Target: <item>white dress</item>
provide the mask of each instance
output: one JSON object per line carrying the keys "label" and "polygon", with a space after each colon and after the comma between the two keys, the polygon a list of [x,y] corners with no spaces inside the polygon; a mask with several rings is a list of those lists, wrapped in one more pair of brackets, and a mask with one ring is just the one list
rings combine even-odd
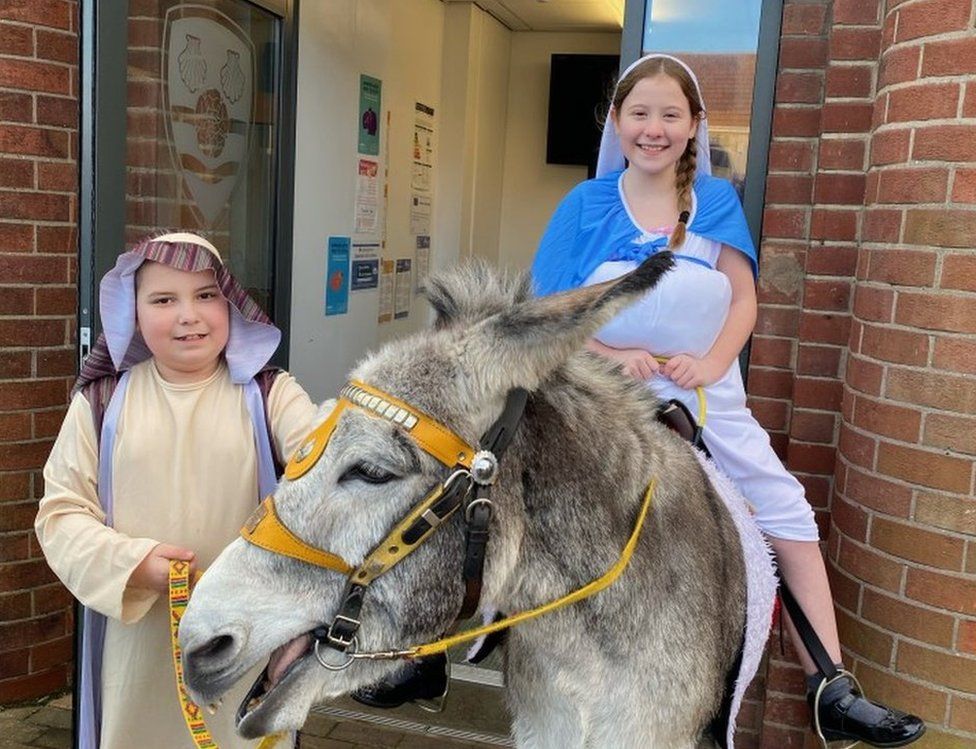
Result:
{"label": "white dress", "polygon": [[[660,357],[685,353],[700,358],[710,350],[725,323],[733,296],[728,276],[715,268],[722,245],[688,231],[686,241],[677,251],[676,267],[664,276],[657,286],[598,332],[596,339],[612,348],[640,348]],[[812,509],[806,500],[803,486],[786,470],[770,445],[769,436],[748,409],[738,361],[734,361],[725,374],[716,382],[704,388],[707,405],[706,424],[703,431],[704,441],[719,468],[727,475],[755,509],[757,523],[767,535],[788,540],[817,541],[819,536]],[[647,383],[661,400],[679,399],[694,416],[699,412],[696,390],[684,390],[663,375],[654,375]],[[618,277],[638,267],[637,261],[605,261],[592,272],[583,285],[591,285]],[[659,237],[642,230],[627,210],[640,242]]]}

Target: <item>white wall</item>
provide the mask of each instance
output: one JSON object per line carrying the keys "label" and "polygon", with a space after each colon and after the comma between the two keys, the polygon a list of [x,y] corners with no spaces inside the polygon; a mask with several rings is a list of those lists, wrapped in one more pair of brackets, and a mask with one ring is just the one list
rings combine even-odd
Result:
{"label": "white wall", "polygon": [[[346,0],[339,2],[304,2],[300,16],[296,149],[290,368],[316,401],[333,395],[353,365],[379,341],[378,290],[350,293],[348,314],[324,317],[327,236],[354,236],[354,205],[357,170],[359,75],[366,74],[382,80],[381,157],[388,145],[391,164],[386,257],[413,256],[414,239],[409,233],[409,179],[414,103],[417,99],[437,108],[439,104],[444,11],[440,0]],[[399,333],[418,327],[426,322],[424,304],[417,298],[409,318],[383,325]],[[386,124],[386,111],[391,113],[390,128]]]}
{"label": "white wall", "polygon": [[517,32],[512,34],[506,145],[505,150],[498,261],[501,265],[519,269],[528,268],[548,220],[559,201],[574,185],[586,178],[586,167],[545,164],[550,55],[556,53],[601,54],[620,54],[620,35],[609,33],[557,33]]}
{"label": "white wall", "polygon": [[476,117],[474,137],[474,166],[470,234],[467,244],[462,249],[467,255],[481,257],[493,263],[498,263],[504,172],[503,155],[508,134],[506,129],[511,45],[512,33],[491,16],[482,12],[471,41],[478,51],[476,71]]}
{"label": "white wall", "polygon": [[414,297],[409,318],[378,325],[378,291],[350,293],[348,314],[324,317],[326,242],[329,235],[353,236],[357,157],[359,78],[361,72],[382,80],[381,154],[390,153],[385,258],[414,257],[415,237],[410,233],[409,210],[414,103],[419,100],[435,108],[437,133],[434,179],[431,267],[438,270],[470,255],[519,267],[527,267],[540,234],[557,201],[585,175],[585,169],[544,164],[549,58],[552,52],[615,53],[620,35],[513,33],[472,3],[443,3],[438,0],[317,0],[303,4],[300,16],[290,368],[316,401],[332,396],[361,356],[384,341],[416,330],[429,324],[429,308],[421,296]]}

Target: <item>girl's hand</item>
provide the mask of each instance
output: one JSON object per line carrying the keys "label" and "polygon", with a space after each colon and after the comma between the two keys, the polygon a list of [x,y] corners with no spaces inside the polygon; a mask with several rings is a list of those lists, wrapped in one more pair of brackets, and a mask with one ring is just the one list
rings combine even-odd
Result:
{"label": "girl's hand", "polygon": [[160,593],[167,594],[169,587],[169,569],[171,560],[179,560],[191,562],[190,574],[192,579],[195,568],[195,555],[193,551],[169,544],[159,542],[131,573],[127,585],[131,587],[147,589]]}
{"label": "girl's hand", "polygon": [[671,357],[661,368],[661,373],[683,389],[692,389],[709,385],[719,380],[724,373],[716,363],[708,357],[700,359],[684,354]]}
{"label": "girl's hand", "polygon": [[631,349],[619,349],[607,346],[591,338],[586,347],[592,351],[621,365],[624,373],[638,380],[648,380],[657,373],[661,366],[654,356],[645,350],[637,348]]}

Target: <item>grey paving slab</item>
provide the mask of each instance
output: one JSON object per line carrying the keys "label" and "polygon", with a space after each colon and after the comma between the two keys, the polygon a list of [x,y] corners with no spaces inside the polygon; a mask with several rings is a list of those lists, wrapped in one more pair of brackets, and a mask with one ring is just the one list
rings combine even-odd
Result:
{"label": "grey paving slab", "polygon": [[49,728],[32,742],[32,745],[44,749],[66,749],[71,746],[71,729]]}
{"label": "grey paving slab", "polygon": [[26,720],[27,722],[37,725],[71,730],[72,724],[72,718],[70,709],[56,708],[49,704],[34,712]]}
{"label": "grey paving slab", "polygon": [[397,746],[404,737],[403,733],[396,731],[392,731],[363,723],[355,722],[339,722],[329,734],[329,738],[365,744],[376,749],[391,749]]}
{"label": "grey paving slab", "polygon": [[[486,716],[486,705],[463,685],[459,689],[454,689],[448,703],[450,709],[438,715],[430,715],[411,705],[392,711],[373,710],[371,715],[365,707],[349,700],[335,702],[345,708],[359,708],[358,715],[343,714],[339,717],[312,713],[302,733],[302,749],[484,749],[486,744],[423,733],[426,726],[446,726],[463,730],[478,730],[493,734],[507,734],[507,718],[499,701],[491,705],[494,716]],[[0,708],[0,749],[71,749],[71,698],[70,694],[59,696],[44,703]],[[388,720],[393,718],[394,725],[377,725],[367,720]]]}

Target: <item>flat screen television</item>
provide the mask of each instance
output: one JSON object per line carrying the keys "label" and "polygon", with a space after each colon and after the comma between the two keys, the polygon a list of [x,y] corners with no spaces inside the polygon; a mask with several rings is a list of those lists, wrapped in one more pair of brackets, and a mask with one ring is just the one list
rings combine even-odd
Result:
{"label": "flat screen television", "polygon": [[588,176],[594,176],[601,132],[600,119],[604,116],[619,68],[619,55],[571,54],[552,54],[551,59],[548,111],[546,163],[588,166]]}

